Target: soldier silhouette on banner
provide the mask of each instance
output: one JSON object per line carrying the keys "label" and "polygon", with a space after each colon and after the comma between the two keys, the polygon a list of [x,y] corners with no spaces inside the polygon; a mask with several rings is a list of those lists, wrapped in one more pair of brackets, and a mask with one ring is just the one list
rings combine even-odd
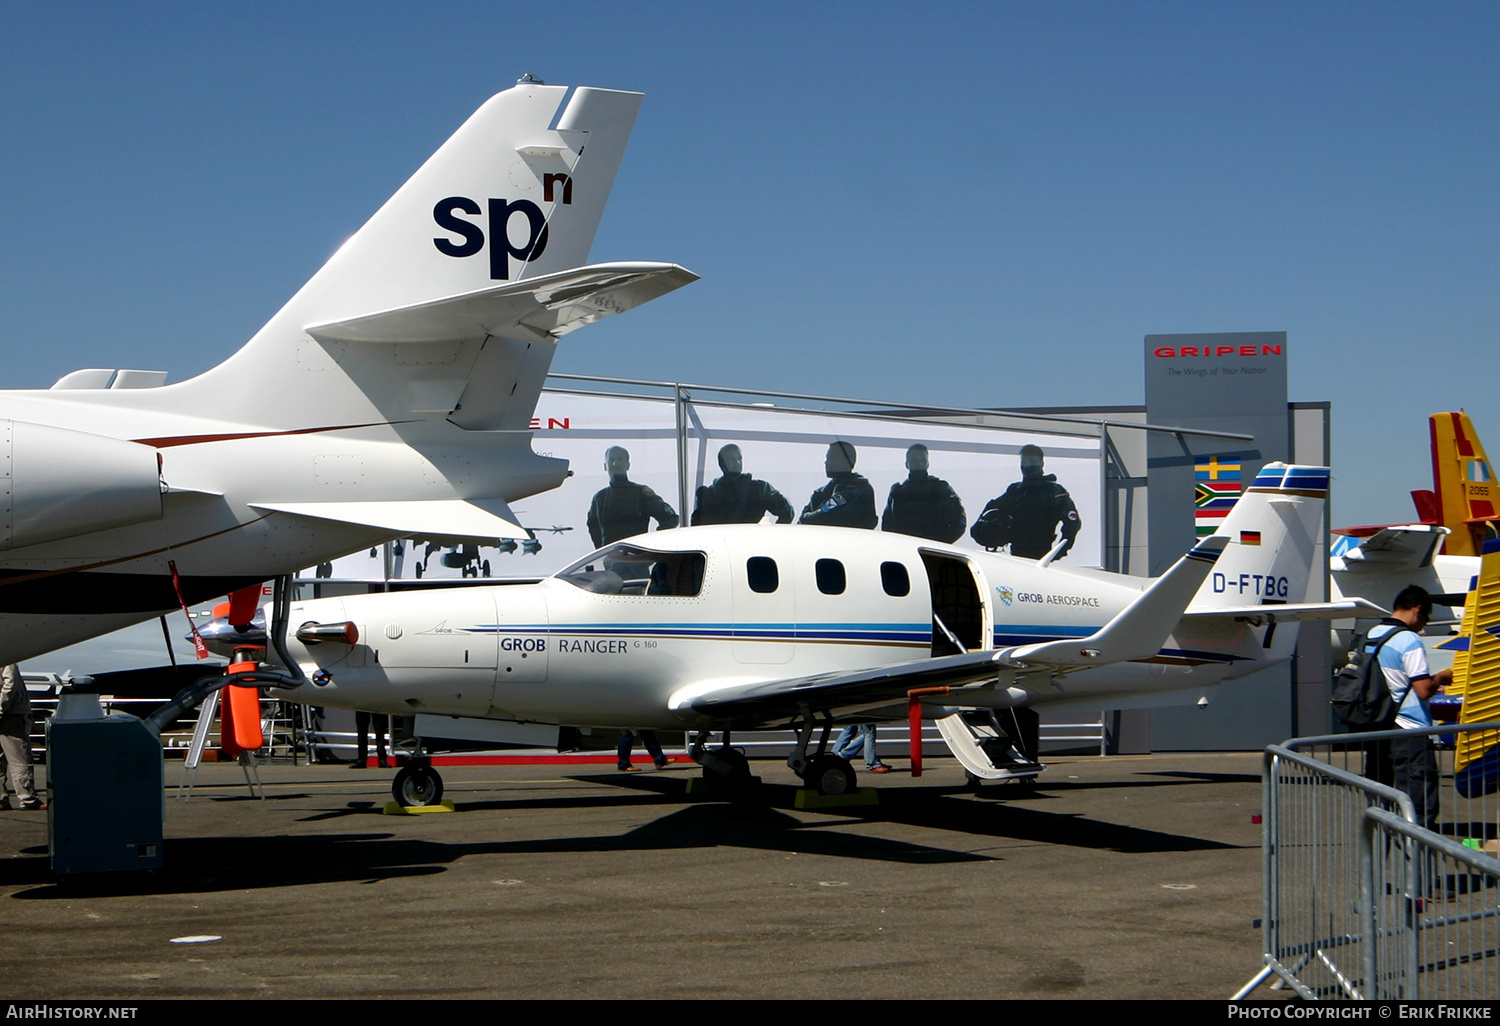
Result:
{"label": "soldier silhouette on banner", "polygon": [[720,449],[717,458],[722,475],[711,484],[697,489],[695,508],[691,517],[691,525],[705,525],[739,523],[758,523],[768,511],[782,524],[792,522],[793,513],[789,503],[781,493],[768,483],[743,472],[743,457],[738,445],[728,444]]}
{"label": "soldier silhouette on banner", "polygon": [[877,526],[878,518],[875,509],[873,488],[863,476],[852,471],[857,457],[855,447],[846,441],[835,441],[829,446],[825,459],[825,472],[829,478],[828,483],[813,493],[799,520],[803,524],[838,526],[873,529]]}
{"label": "soldier silhouette on banner", "polygon": [[1023,479],[1010,485],[1004,494],[990,501],[969,533],[976,543],[992,551],[1009,544],[1011,555],[1027,558],[1040,558],[1046,555],[1056,543],[1059,527],[1065,543],[1059,554],[1059,558],[1070,550],[1081,526],[1076,508],[1065,487],[1057,483],[1055,475],[1044,474],[1044,452],[1038,446],[1028,444],[1020,450]]}
{"label": "soldier silhouette on banner", "polygon": [[647,532],[651,518],[655,519],[660,530],[678,527],[679,518],[676,512],[648,486],[632,482],[628,478],[630,459],[628,450],[614,445],[605,452],[605,466],[610,478],[610,485],[594,494],[587,516],[587,527],[594,546],[599,547],[621,539]]}
{"label": "soldier silhouette on banner", "polygon": [[947,482],[929,474],[930,456],[926,445],[917,442],[908,448],[905,463],[910,475],[906,480],[892,485],[881,523],[882,530],[899,533],[950,543],[962,537],[967,522],[961,499]]}

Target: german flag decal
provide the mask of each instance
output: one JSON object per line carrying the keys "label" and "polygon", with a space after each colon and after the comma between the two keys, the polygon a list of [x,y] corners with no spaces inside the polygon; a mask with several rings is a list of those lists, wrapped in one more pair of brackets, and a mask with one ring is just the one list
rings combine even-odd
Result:
{"label": "german flag decal", "polygon": [[1261,544],[1261,531],[1243,530],[1240,533],[1240,543],[1243,545],[1253,545],[1257,546]]}

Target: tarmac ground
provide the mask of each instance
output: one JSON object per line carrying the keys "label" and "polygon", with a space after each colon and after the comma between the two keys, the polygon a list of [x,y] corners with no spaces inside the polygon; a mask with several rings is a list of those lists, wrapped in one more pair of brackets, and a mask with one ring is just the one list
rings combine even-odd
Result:
{"label": "tarmac ground", "polygon": [[952,759],[930,759],[920,780],[903,771],[860,781],[879,785],[880,805],[804,812],[794,806],[798,781],[780,760],[751,763],[763,780],[756,801],[732,803],[687,794],[696,766],[620,775],[609,766],[442,766],[457,813],[386,817],[391,771],[330,766],[262,766],[265,801],[252,799],[236,764],[205,764],[191,801],[173,800],[182,765],[169,762],[163,870],[56,882],[48,866],[46,813],[0,811],[0,917],[7,939],[0,961],[8,997],[16,999],[287,998],[1227,998],[1260,966],[1260,853],[1258,752],[1110,757],[1052,757],[1034,792],[1008,784],[971,795]]}

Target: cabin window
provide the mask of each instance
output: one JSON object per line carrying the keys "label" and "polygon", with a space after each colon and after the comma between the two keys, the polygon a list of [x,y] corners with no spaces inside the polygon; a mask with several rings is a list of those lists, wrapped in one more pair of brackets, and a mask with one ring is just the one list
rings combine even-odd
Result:
{"label": "cabin window", "polygon": [[746,563],[747,579],[751,591],[762,594],[775,592],[779,585],[779,574],[777,565],[774,559],[769,557],[750,557]]}
{"label": "cabin window", "polygon": [[703,552],[658,552],[627,543],[618,543],[597,551],[558,573],[557,577],[584,590],[600,594],[681,597],[697,596],[701,592],[705,572],[706,558]]}
{"label": "cabin window", "polygon": [[883,587],[886,594],[895,597],[904,597],[910,593],[910,580],[908,571],[903,563],[891,561],[881,563],[881,578]]}
{"label": "cabin window", "polygon": [[819,559],[815,565],[815,573],[816,581],[819,591],[825,594],[834,595],[842,594],[846,587],[846,577],[844,565],[837,559]]}

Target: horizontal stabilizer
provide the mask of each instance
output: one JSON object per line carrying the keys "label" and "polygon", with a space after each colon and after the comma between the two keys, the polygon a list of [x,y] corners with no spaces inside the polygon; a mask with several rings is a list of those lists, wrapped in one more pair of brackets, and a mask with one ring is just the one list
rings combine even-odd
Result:
{"label": "horizontal stabilizer", "polygon": [[607,316],[622,313],[697,280],[698,275],[672,263],[618,262],[590,265],[435,300],[307,327],[306,332],[320,342],[375,343],[458,342],[490,336],[556,338]]}
{"label": "horizontal stabilizer", "polygon": [[529,537],[527,531],[516,523],[508,505],[501,499],[443,500],[259,503],[251,504],[259,509],[386,530],[393,537],[416,537],[436,541],[486,541],[496,539]]}
{"label": "horizontal stabilizer", "polygon": [[1388,616],[1389,612],[1381,607],[1362,598],[1356,598],[1336,602],[1250,605],[1238,607],[1220,607],[1184,613],[1183,620],[1198,625],[1208,620],[1252,621],[1259,624],[1321,620],[1381,618]]}
{"label": "horizontal stabilizer", "polygon": [[1157,655],[1229,541],[1226,536],[1216,535],[1204,539],[1151,584],[1141,595],[1095,634],[1081,639],[1071,639],[1021,646],[1001,653],[1006,661],[1061,666],[1086,666],[1148,658]]}
{"label": "horizontal stabilizer", "polygon": [[1331,555],[1342,558],[1344,571],[1387,572],[1400,569],[1416,569],[1430,566],[1440,544],[1449,533],[1447,528],[1434,525],[1417,524],[1386,527],[1352,545],[1342,542],[1335,542]]}

